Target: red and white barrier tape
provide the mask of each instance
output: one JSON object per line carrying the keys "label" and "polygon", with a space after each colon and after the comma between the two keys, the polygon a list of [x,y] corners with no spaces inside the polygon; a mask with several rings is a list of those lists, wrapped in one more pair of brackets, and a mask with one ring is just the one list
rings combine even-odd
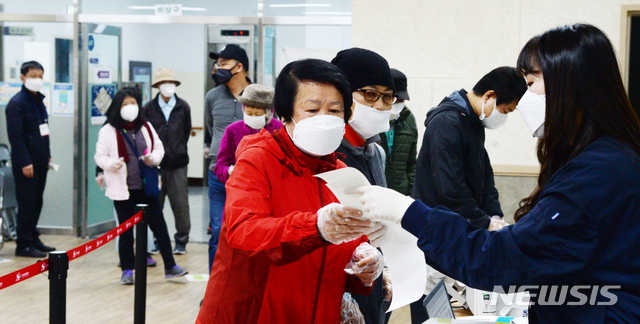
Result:
{"label": "red and white barrier tape", "polygon": [[[132,227],[142,219],[142,212],[139,212],[117,227],[113,229],[94,240],[70,250],[66,252],[70,261],[79,258],[93,251],[102,246]],[[49,259],[39,260],[34,264],[21,269],[4,276],[0,277],[0,290],[35,276],[48,270],[49,266]]]}

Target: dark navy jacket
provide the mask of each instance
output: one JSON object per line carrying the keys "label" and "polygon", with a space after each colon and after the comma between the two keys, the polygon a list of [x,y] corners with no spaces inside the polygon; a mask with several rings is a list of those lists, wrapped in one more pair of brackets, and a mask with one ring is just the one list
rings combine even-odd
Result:
{"label": "dark navy jacket", "polygon": [[11,156],[13,168],[22,168],[32,164],[36,166],[46,166],[50,158],[49,136],[41,136],[40,131],[40,124],[48,123],[48,117],[45,106],[43,102],[44,96],[38,92],[35,96],[23,86],[21,91],[12,97],[6,107],[7,131],[11,147]]}
{"label": "dark navy jacket", "polygon": [[[476,230],[461,217],[442,207],[432,209],[418,201],[413,203],[402,220],[402,226],[419,238],[418,245],[424,251],[427,263],[442,272],[475,288],[492,291],[495,286],[502,286],[503,291],[509,291],[509,286],[538,285],[566,285],[572,288],[578,285],[619,285],[620,289],[611,289],[605,294],[597,294],[597,301],[607,303],[617,298],[616,304],[608,306],[571,306],[566,303],[559,305],[530,305],[529,323],[640,323],[640,156],[626,145],[609,137],[603,137],[590,144],[583,152],[554,174],[544,189],[538,202],[519,222],[496,232]],[[590,302],[592,290],[584,289],[579,290]],[[548,296],[533,298],[538,302],[549,301]]]}

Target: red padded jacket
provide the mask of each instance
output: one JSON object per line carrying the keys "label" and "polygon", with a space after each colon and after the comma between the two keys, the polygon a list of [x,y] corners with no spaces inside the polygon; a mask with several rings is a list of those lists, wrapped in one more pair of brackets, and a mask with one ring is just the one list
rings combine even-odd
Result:
{"label": "red padded jacket", "polygon": [[245,137],[238,147],[238,159],[233,173],[226,184],[227,198],[219,245],[201,309],[196,324],[223,323],[339,323],[342,296],[345,291],[367,295],[371,289],[362,285],[357,277],[348,275],[343,271],[356,247],[367,240],[366,236],[340,245],[333,245],[321,239],[317,230],[317,209],[338,200],[315,174],[345,167],[344,163],[335,159],[335,155],[315,158],[305,154],[295,147],[285,129],[281,128],[272,134],[264,130],[257,134]]}

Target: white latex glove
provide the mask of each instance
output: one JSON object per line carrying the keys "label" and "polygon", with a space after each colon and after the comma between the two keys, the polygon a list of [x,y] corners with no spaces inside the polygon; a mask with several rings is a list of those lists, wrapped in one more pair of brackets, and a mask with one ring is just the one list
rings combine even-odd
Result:
{"label": "white latex glove", "polygon": [[142,157],[143,162],[148,166],[153,166],[153,156],[152,158],[151,154],[147,154]]}
{"label": "white latex glove", "polygon": [[347,265],[345,272],[356,275],[366,287],[370,287],[374,282],[382,273],[384,266],[384,259],[379,250],[373,247],[368,243],[361,243],[353,252],[351,260]]}
{"label": "white latex glove", "polygon": [[376,220],[386,220],[400,223],[405,212],[414,201],[411,197],[401,194],[396,191],[378,186],[362,186],[355,189],[352,193],[361,194],[359,201],[364,205],[363,210],[368,214],[369,218]]}
{"label": "white latex glove", "polygon": [[496,215],[491,217],[491,221],[488,228],[489,231],[497,231],[508,225],[502,218],[502,217]]}
{"label": "white latex glove", "polygon": [[[381,227],[377,230],[373,232],[369,233],[366,234],[369,239],[371,244],[375,247],[380,247],[385,238],[385,235],[387,231],[387,226],[383,224],[380,223]],[[376,224],[378,223],[377,221]]]}
{"label": "white latex glove", "polygon": [[105,182],[104,173],[100,172],[96,177],[95,180],[101,189],[105,190],[104,180]]}
{"label": "white latex glove", "polygon": [[124,164],[124,160],[123,158],[119,158],[113,165],[112,168],[116,170],[120,169]]}
{"label": "white latex glove", "polygon": [[228,169],[228,176],[230,176],[234,168],[234,165],[230,165],[230,167]]}
{"label": "white latex glove", "polygon": [[367,232],[374,231],[376,225],[369,220],[364,218],[361,212],[357,210],[345,207],[337,203],[332,203],[319,209],[317,213],[317,227],[320,234],[323,239],[334,244],[339,244],[357,239]]}

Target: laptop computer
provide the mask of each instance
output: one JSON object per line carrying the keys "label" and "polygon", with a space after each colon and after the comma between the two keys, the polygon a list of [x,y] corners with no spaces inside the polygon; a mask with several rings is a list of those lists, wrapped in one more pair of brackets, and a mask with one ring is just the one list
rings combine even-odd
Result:
{"label": "laptop computer", "polygon": [[434,289],[428,294],[424,300],[423,304],[427,312],[428,318],[435,318],[456,319],[451,305],[449,296],[447,293],[444,281],[442,278],[436,285]]}

